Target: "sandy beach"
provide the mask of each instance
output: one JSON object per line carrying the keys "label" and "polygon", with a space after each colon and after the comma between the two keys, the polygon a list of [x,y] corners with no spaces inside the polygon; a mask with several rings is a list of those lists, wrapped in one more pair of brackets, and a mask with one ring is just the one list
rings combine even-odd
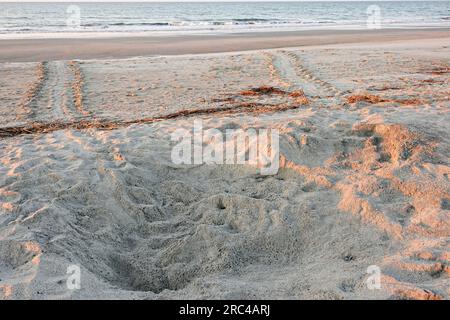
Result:
{"label": "sandy beach", "polygon": [[[0,299],[448,299],[450,295],[450,31],[446,29],[428,30],[322,31],[158,38],[6,39],[0,41]],[[171,134],[178,129],[192,130],[194,120],[202,120],[203,128],[228,129],[270,128],[279,130],[279,171],[273,175],[261,175],[255,165],[214,164],[182,165],[173,163]],[[81,269],[81,288],[74,290],[67,286],[68,267],[75,265]],[[381,288],[370,288],[367,284],[371,265],[381,270]]]}

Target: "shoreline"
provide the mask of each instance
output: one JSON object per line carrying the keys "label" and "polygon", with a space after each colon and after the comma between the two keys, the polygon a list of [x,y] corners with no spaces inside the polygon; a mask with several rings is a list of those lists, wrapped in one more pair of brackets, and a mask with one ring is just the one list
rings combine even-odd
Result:
{"label": "shoreline", "polygon": [[365,25],[316,26],[304,27],[299,28],[294,26],[273,28],[273,27],[250,28],[222,29],[212,29],[208,28],[202,29],[145,30],[101,31],[103,30],[79,31],[75,29],[67,31],[45,31],[41,32],[33,31],[29,32],[7,33],[0,32],[0,41],[5,40],[21,40],[44,39],[106,39],[117,38],[178,37],[203,36],[216,36],[248,35],[267,34],[323,32],[338,32],[347,31],[351,32],[366,31],[385,31],[408,30],[441,30],[450,29],[450,25],[439,24],[433,25],[400,25],[370,29]]}
{"label": "shoreline", "polygon": [[391,29],[369,30],[323,30],[260,32],[205,35],[180,35],[168,36],[154,35],[150,36],[83,38],[53,38],[31,39],[0,39],[0,62],[33,62],[47,60],[100,59],[128,58],[142,56],[199,54],[243,51],[327,45],[359,43],[391,42],[401,40],[450,38],[450,28],[433,28],[431,29]]}

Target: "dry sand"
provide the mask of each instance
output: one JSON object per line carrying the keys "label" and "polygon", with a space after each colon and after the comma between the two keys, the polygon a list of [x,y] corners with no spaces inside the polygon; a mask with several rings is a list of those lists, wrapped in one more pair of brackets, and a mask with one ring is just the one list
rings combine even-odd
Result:
{"label": "dry sand", "polygon": [[[79,299],[118,298],[124,299],[203,298],[230,299],[266,298],[343,299],[448,299],[450,295],[450,165],[449,108],[450,36],[434,40],[397,40],[393,42],[318,46],[240,52],[119,59],[31,62],[3,62],[0,66],[0,297],[4,299]],[[203,165],[183,166],[172,164],[170,133],[179,128],[191,129],[194,118],[203,120],[204,128],[277,128],[280,132],[280,170],[275,176],[263,176],[251,165]],[[66,285],[68,265],[81,266],[81,290],[69,290]],[[373,264],[381,267],[381,290],[368,290],[366,269]],[[287,94],[246,94],[250,89],[264,86],[276,88]],[[301,99],[291,93],[303,90],[306,96]]]}

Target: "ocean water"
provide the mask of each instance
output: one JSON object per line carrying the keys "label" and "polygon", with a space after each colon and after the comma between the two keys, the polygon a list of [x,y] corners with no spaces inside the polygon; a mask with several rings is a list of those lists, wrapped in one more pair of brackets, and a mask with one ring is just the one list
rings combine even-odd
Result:
{"label": "ocean water", "polygon": [[325,29],[364,29],[369,25],[373,28],[413,28],[450,27],[450,1],[396,1],[364,2],[268,2],[196,3],[23,3],[0,3],[0,35],[46,34],[50,35],[67,32],[86,33],[103,33],[140,32],[157,33],[166,32],[174,34],[180,33],[242,32],[284,30]]}

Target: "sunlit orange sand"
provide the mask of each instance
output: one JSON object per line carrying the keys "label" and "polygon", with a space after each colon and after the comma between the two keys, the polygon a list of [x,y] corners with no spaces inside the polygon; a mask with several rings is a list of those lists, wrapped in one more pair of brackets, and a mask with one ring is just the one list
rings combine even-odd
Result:
{"label": "sunlit orange sand", "polygon": [[[247,298],[366,299],[448,299],[450,295],[450,111],[449,90],[450,37],[438,39],[335,45],[195,55],[142,57],[129,59],[70,60],[0,64],[0,297],[4,299],[33,298],[123,298],[127,299],[190,298],[243,299]],[[280,133],[280,169],[276,175],[261,175],[254,165],[177,165],[171,159],[171,133],[178,129],[192,130],[194,119],[202,119],[204,128],[228,129],[273,128]],[[72,266],[81,268],[81,286],[75,290],[66,284]],[[380,270],[380,288],[369,287],[370,270]]]}

